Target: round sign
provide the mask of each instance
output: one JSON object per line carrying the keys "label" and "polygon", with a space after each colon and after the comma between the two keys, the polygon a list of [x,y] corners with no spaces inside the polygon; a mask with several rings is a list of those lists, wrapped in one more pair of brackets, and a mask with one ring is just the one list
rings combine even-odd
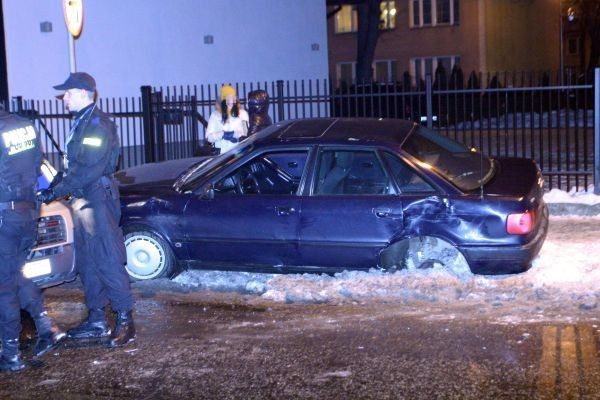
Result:
{"label": "round sign", "polygon": [[77,37],[81,33],[83,22],[83,0],[63,0],[63,8],[64,16],[67,28],[73,37]]}

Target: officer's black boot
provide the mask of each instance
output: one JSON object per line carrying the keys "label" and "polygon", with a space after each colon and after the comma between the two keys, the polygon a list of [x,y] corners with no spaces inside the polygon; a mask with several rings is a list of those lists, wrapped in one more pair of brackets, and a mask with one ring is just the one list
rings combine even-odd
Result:
{"label": "officer's black boot", "polygon": [[122,346],[134,340],[135,336],[135,328],[131,310],[127,312],[117,312],[116,324],[115,329],[112,335],[108,344],[109,347],[117,347]]}
{"label": "officer's black boot", "polygon": [[2,352],[0,356],[0,371],[9,371],[14,372],[19,371],[25,368],[25,365],[21,358],[19,347],[19,340],[17,339],[2,340]]}
{"label": "officer's black boot", "polygon": [[39,357],[54,348],[66,338],[66,334],[58,328],[48,316],[46,310],[33,318],[34,320],[37,332],[37,339],[33,351],[33,357]]}
{"label": "officer's black boot", "polygon": [[111,331],[108,327],[103,309],[90,309],[87,319],[83,321],[80,325],[67,331],[67,335],[69,338],[76,339],[102,338],[110,335]]}

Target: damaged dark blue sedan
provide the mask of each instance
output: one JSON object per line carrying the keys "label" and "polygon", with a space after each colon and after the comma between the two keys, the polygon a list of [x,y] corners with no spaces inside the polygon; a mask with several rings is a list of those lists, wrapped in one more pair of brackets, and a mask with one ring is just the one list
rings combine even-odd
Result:
{"label": "damaged dark blue sedan", "polygon": [[543,244],[548,229],[548,211],[543,199],[543,178],[535,161],[518,158],[491,158],[426,128],[407,121],[396,120],[319,118],[288,121],[275,124],[242,142],[228,152],[212,158],[185,159],[144,165],[120,171],[116,176],[121,185],[122,221],[128,256],[127,268],[132,278],[141,280],[172,275],[183,269],[198,268],[277,272],[335,272],[347,269],[358,270],[445,267],[457,273],[503,274],[527,271]]}

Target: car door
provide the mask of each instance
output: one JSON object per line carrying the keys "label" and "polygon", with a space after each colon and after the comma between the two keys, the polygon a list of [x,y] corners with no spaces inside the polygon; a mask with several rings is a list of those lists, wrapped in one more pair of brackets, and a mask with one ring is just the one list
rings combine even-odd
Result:
{"label": "car door", "polygon": [[378,153],[375,149],[328,148],[319,149],[312,187],[309,195],[303,197],[300,221],[300,229],[302,262],[308,265],[320,265],[335,268],[369,268],[377,265],[379,251],[387,245],[392,237],[403,229],[402,203]]}
{"label": "car door", "polygon": [[308,153],[308,149],[292,150],[264,152],[242,161],[215,177],[211,183],[213,196],[199,195],[191,200],[186,208],[184,224],[188,233],[189,253],[191,259],[206,263],[237,263],[246,265],[275,266],[297,261],[298,227],[300,208],[300,198],[297,194],[299,184],[301,180]]}

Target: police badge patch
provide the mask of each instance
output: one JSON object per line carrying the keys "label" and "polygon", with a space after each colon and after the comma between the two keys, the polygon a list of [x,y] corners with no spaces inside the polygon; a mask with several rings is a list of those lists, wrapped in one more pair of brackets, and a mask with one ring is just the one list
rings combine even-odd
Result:
{"label": "police badge patch", "polygon": [[8,155],[12,155],[31,149],[35,147],[36,134],[34,128],[31,126],[24,127],[18,128],[2,133],[2,137],[4,142],[4,146],[8,149]]}

